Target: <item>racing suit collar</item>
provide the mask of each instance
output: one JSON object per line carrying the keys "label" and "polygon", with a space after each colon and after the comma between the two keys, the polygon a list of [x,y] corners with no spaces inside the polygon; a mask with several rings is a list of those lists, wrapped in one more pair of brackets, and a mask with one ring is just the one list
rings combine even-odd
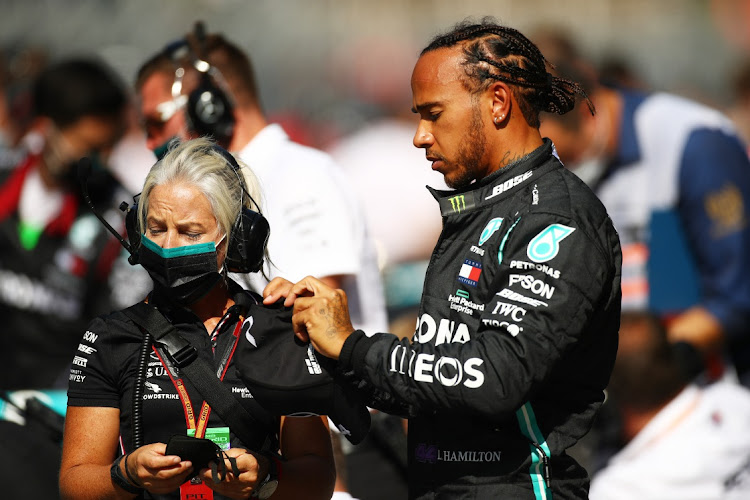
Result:
{"label": "racing suit collar", "polygon": [[502,168],[482,179],[461,190],[439,190],[426,186],[433,196],[439,202],[442,216],[446,216],[471,211],[477,207],[502,199],[526,185],[540,175],[537,171],[540,167],[553,168],[561,165],[559,161],[549,162],[552,156],[552,143],[547,137],[542,145],[524,157]]}

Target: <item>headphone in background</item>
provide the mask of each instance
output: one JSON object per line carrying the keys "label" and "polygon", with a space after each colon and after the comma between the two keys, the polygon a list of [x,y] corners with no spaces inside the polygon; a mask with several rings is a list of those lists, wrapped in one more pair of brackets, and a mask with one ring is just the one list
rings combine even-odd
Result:
{"label": "headphone in background", "polygon": [[[270,227],[266,218],[259,212],[246,207],[244,197],[248,197],[254,206],[260,210],[260,206],[252,197],[248,191],[238,163],[232,154],[220,146],[212,145],[210,149],[220,154],[237,177],[241,188],[240,197],[241,209],[232,226],[225,259],[225,267],[229,272],[246,273],[258,272],[262,269],[265,251],[270,233]],[[138,221],[138,205],[140,195],[135,195],[133,205],[123,202],[118,206],[126,215],[127,241],[98,213],[88,193],[87,180],[91,170],[91,160],[85,157],[79,161],[78,170],[79,181],[84,199],[98,219],[118,240],[130,255],[128,260],[131,265],[138,264],[142,230]]]}
{"label": "headphone in background", "polygon": [[[194,51],[188,39],[184,38],[170,44],[164,49],[164,53],[178,66],[175,72],[175,78],[171,88],[173,101],[177,106],[186,106],[186,118],[189,130],[199,136],[209,136],[223,148],[228,148],[234,133],[235,123],[233,112],[233,104],[224,79],[220,71],[200,57],[205,51],[205,25],[201,22],[196,22],[193,33],[199,52]],[[185,65],[187,61],[199,74],[200,79],[197,87],[186,96],[182,94],[183,80],[186,70]]]}

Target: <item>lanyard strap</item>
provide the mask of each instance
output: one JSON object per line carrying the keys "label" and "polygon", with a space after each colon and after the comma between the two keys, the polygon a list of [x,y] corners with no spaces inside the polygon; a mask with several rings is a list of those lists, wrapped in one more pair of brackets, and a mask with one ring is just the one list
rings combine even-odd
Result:
{"label": "lanyard strap", "polygon": [[[168,358],[195,387],[205,400],[210,400],[214,409],[235,434],[249,449],[262,452],[278,446],[272,434],[264,432],[263,420],[250,408],[242,406],[220,379],[221,373],[217,374],[206,361],[197,356],[197,350],[179,335],[173,325],[154,307],[142,301],[122,311],[135,323],[152,335],[155,342],[165,349]],[[239,336],[238,332],[235,344]]]}
{"label": "lanyard strap", "polygon": [[[200,438],[204,437],[208,426],[208,422],[211,412],[211,408],[208,402],[204,400],[196,419],[193,404],[182,378],[176,376],[176,371],[173,366],[168,357],[161,351],[163,347],[152,346],[154,351],[167,372],[171,381],[175,387],[181,401],[184,411],[187,429],[195,430],[195,437]],[[236,349],[237,342],[242,321],[242,317],[239,317],[233,332],[234,340],[227,347],[220,361],[217,375],[219,380],[223,380],[232,357]],[[217,329],[223,324],[223,320],[217,328]]]}

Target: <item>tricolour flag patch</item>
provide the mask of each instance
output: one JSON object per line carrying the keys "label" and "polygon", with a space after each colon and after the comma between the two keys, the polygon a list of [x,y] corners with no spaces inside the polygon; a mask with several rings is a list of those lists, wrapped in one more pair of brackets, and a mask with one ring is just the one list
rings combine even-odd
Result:
{"label": "tricolour flag patch", "polygon": [[482,271],[481,263],[468,259],[466,259],[462,265],[458,277],[458,281],[467,285],[476,287]]}

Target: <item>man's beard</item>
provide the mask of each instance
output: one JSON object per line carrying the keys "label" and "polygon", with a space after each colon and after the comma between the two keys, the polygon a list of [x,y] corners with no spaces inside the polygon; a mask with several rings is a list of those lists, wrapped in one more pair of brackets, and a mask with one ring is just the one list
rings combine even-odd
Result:
{"label": "man's beard", "polygon": [[462,189],[470,185],[480,174],[483,169],[481,167],[481,161],[485,154],[486,146],[486,138],[483,132],[483,125],[479,109],[475,106],[468,134],[461,141],[457,155],[456,161],[447,162],[454,168],[453,172],[456,176],[449,179],[447,175],[444,177],[447,186],[454,189]]}

